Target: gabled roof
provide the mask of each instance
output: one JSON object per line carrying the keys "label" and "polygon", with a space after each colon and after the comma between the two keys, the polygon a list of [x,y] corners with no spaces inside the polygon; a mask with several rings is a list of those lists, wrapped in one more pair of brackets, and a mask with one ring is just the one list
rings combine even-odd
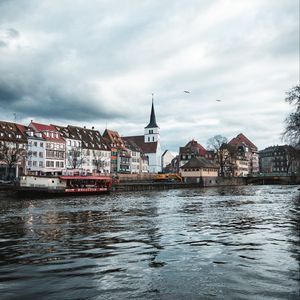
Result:
{"label": "gabled roof", "polygon": [[0,140],[2,141],[6,141],[18,143],[27,143],[27,137],[26,133],[27,127],[23,125],[11,122],[1,121],[0,122]]}
{"label": "gabled roof", "polygon": [[119,149],[125,149],[124,144],[124,142],[122,138],[117,131],[113,131],[113,130],[106,129],[103,134],[103,136],[108,142],[111,146],[111,147],[115,147]]}
{"label": "gabled roof", "polygon": [[81,141],[82,143],[82,148],[85,149],[102,150],[106,151],[110,151],[110,147],[106,141],[101,135],[99,131],[92,129],[85,128],[69,125],[68,125],[67,129],[69,135],[71,139],[76,139]]}
{"label": "gabled roof", "polygon": [[252,150],[257,151],[257,149],[256,145],[253,144],[244,134],[240,133],[227,144],[233,145],[237,147],[238,146],[246,145],[247,146]]}
{"label": "gabled roof", "polygon": [[[58,131],[53,125],[49,125],[38,123],[31,121],[30,125],[28,126],[37,132],[41,132],[42,134],[43,139],[54,142],[65,142],[65,141]],[[55,133],[54,136],[48,136],[47,137],[46,132],[53,133]],[[57,138],[56,135],[56,134],[58,134]]]}
{"label": "gabled roof", "polygon": [[140,149],[141,147],[142,152],[146,153],[144,154],[156,153],[157,151],[157,142],[149,142],[145,143],[144,141],[144,137],[143,135],[141,136],[132,136],[124,137],[124,140],[130,140],[137,144]]}
{"label": "gabled roof", "polygon": [[206,150],[204,147],[195,140],[194,139],[190,141],[183,147],[180,147],[180,154],[198,154],[200,156],[205,156]]}
{"label": "gabled roof", "polygon": [[142,152],[142,150],[133,140],[125,138],[123,138],[124,141],[127,148],[132,151],[137,152]]}
{"label": "gabled roof", "polygon": [[37,131],[48,131],[57,132],[57,130],[53,125],[49,125],[38,123],[32,121],[31,124]]}
{"label": "gabled roof", "polygon": [[217,166],[211,161],[203,157],[193,157],[191,160],[181,167],[180,168],[180,169],[199,168],[209,168],[218,169],[218,166]]}
{"label": "gabled roof", "polygon": [[156,118],[154,108],[153,98],[152,100],[152,104],[151,111],[150,120],[149,124],[144,128],[157,128],[159,127],[156,122]]}

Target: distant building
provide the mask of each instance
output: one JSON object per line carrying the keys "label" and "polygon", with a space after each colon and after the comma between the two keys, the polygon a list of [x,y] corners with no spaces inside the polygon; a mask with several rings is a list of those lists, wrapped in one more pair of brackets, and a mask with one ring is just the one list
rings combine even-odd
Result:
{"label": "distant building", "polygon": [[161,164],[162,170],[163,172],[167,171],[166,168],[172,161],[174,159],[174,155],[168,150],[165,150],[162,155],[161,158]]}
{"label": "distant building", "polygon": [[131,172],[130,167],[130,159],[131,157],[129,152],[125,145],[125,141],[123,139],[119,134],[117,131],[106,129],[103,134],[103,136],[107,142],[110,146],[111,150],[111,172],[115,174],[118,173],[129,173]]}
{"label": "distant building", "polygon": [[269,173],[284,174],[284,175],[288,174],[299,173],[300,171],[300,151],[288,145],[280,145],[268,147],[263,150],[259,151],[259,165],[261,173]]}
{"label": "distant building", "polygon": [[179,150],[179,167],[183,166],[184,165],[194,157],[205,157],[206,153],[206,149],[200,144],[195,140],[194,139],[190,141],[183,147],[180,147]]}
{"label": "distant building", "polygon": [[76,134],[75,133],[71,133],[68,127],[59,126],[57,125],[53,125],[60,133],[60,134],[64,139],[66,142],[66,168],[67,174],[72,175],[78,173],[82,170],[83,162],[84,159],[83,156],[82,142],[80,137]]}
{"label": "distant building", "polygon": [[127,136],[126,139],[134,142],[142,151],[148,157],[149,167],[149,173],[157,173],[161,171],[161,154],[160,137],[159,128],[156,121],[153,99],[152,100],[152,104],[149,124],[145,128],[143,136]]}
{"label": "distant building", "polygon": [[27,168],[27,172],[25,173],[36,175],[40,175],[44,174],[45,170],[46,160],[46,140],[47,139],[43,138],[42,132],[38,131],[35,130],[29,127],[26,131],[28,142],[28,147]]}
{"label": "distant building", "polygon": [[197,156],[196,156],[192,158],[186,164],[180,167],[180,173],[186,183],[197,183],[205,185],[208,185],[205,183],[215,183],[211,181],[215,181],[218,176],[218,173],[219,167],[217,166],[211,161],[203,157]]}
{"label": "distant building", "polygon": [[[53,125],[49,125],[38,123],[31,121],[28,127],[34,132],[34,136],[31,136],[33,143],[43,143],[38,139],[41,138],[44,140],[45,148],[40,144],[40,148],[44,149],[43,167],[37,166],[34,169],[35,172],[40,172],[45,174],[60,175],[65,171],[65,164],[66,146],[65,141],[58,131]],[[39,149],[35,148],[36,152]],[[34,157],[34,152],[31,156]],[[28,164],[31,163],[29,159]],[[30,168],[30,165],[27,166]],[[35,147],[35,144],[33,146]]]}
{"label": "distant building", "polygon": [[248,174],[257,174],[259,171],[259,165],[258,150],[257,148],[244,134],[240,133],[228,143],[230,145],[236,147],[237,151],[241,151],[241,147],[243,150],[245,157],[248,162]]}
{"label": "distant building", "polygon": [[[69,149],[73,150],[68,155],[72,158],[78,149],[80,154],[79,159],[81,156],[82,161],[81,166],[79,164],[79,168],[86,174],[99,173],[110,173],[111,169],[111,149],[104,138],[101,135],[99,131],[94,129],[94,127],[91,129],[84,127],[80,127],[68,125],[67,129],[71,136],[75,139],[74,141],[75,147]],[[80,143],[75,143],[75,141],[80,141]]]}
{"label": "distant building", "polygon": [[26,132],[26,127],[22,125],[10,122],[0,121],[0,179],[7,180],[17,177],[25,173],[26,160],[27,156],[27,144],[28,142]]}

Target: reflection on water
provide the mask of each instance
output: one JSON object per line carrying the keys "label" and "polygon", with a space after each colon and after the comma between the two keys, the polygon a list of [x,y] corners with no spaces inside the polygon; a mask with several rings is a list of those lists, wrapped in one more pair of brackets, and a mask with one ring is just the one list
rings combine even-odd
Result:
{"label": "reflection on water", "polygon": [[216,188],[116,194],[105,196],[91,196],[84,198],[73,198],[18,200],[0,193],[0,294],[2,299],[188,299],[298,299],[300,287],[300,194],[296,186],[249,186],[245,187]]}

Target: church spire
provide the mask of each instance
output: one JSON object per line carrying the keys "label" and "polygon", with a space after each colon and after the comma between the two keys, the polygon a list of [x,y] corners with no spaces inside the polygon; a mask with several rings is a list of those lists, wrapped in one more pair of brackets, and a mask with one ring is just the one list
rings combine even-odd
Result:
{"label": "church spire", "polygon": [[150,120],[149,124],[144,128],[159,128],[159,127],[156,122],[156,118],[154,108],[154,104],[153,95],[154,95],[152,92],[152,106],[151,111]]}

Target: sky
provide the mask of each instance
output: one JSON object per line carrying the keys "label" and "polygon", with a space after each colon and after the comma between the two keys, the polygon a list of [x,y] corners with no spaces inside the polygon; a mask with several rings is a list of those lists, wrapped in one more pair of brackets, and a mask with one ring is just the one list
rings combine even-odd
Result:
{"label": "sky", "polygon": [[219,134],[230,139],[242,132],[260,149],[276,144],[282,144],[281,135],[284,129],[284,121],[292,108],[284,100],[286,91],[299,83],[299,0],[117,0],[0,0],[0,120],[11,121],[28,125],[31,120],[42,123],[62,125],[93,126],[102,133],[107,128],[118,131],[121,136],[142,135],[150,117],[151,103],[153,94],[157,122],[160,128],[162,149],[176,152],[190,140],[195,139],[205,147],[209,138]]}

